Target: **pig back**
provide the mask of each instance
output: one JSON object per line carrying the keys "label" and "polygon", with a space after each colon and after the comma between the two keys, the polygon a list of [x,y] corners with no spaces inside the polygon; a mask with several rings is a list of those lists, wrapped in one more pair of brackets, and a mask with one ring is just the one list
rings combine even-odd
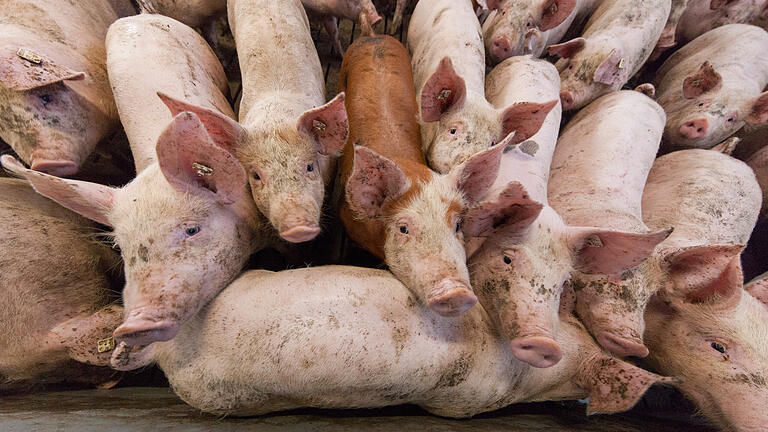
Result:
{"label": "pig back", "polygon": [[608,94],[598,99],[579,112],[568,124],[558,140],[553,159],[549,183],[549,197],[551,205],[564,219],[567,224],[575,226],[597,226],[632,231],[646,231],[642,219],[641,200],[647,177],[657,152],[667,116],[658,104],[646,96],[635,91],[626,90]]}
{"label": "pig back", "polygon": [[155,148],[159,136],[172,119],[171,112],[156,94],[160,92],[192,104],[215,110],[234,119],[234,114],[225,95],[228,91],[227,80],[221,65],[207,44],[197,32],[172,18],[153,14],[144,14],[121,19],[112,25],[107,36],[107,65],[118,110],[130,144],[138,173],[156,160]]}
{"label": "pig back", "polygon": [[642,200],[643,221],[652,229],[674,227],[674,231],[662,245],[666,248],[682,247],[705,244],[746,244],[756,222],[761,205],[762,194],[754,174],[746,164],[725,154],[713,150],[690,149],[670,153],[657,159],[651,168]]}

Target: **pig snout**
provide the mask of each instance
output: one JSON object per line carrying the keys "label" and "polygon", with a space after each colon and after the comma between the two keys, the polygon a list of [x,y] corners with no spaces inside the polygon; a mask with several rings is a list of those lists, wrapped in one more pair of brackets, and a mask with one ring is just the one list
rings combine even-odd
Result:
{"label": "pig snout", "polygon": [[702,137],[706,135],[708,127],[708,122],[706,118],[698,118],[686,122],[681,125],[679,129],[680,134],[685,137],[692,139]]}
{"label": "pig snout", "polygon": [[75,174],[79,169],[78,165],[74,162],[66,160],[37,159],[33,159],[30,166],[31,170],[42,172],[53,176],[64,177]]}
{"label": "pig snout", "polygon": [[564,110],[569,110],[574,106],[575,102],[575,98],[572,92],[565,90],[560,92],[560,98],[563,111]]}
{"label": "pig snout", "polygon": [[510,344],[513,355],[518,359],[534,367],[541,368],[547,368],[555,365],[562,359],[562,351],[557,342],[548,336],[540,336],[535,336],[519,337],[512,340]]}
{"label": "pig snout", "polygon": [[469,286],[463,282],[452,279],[443,279],[430,291],[427,297],[428,306],[434,311],[442,316],[449,317],[461,315],[472,307],[477,302],[477,298]]}
{"label": "pig snout", "polygon": [[642,343],[634,338],[620,335],[607,331],[600,331],[596,337],[600,345],[608,351],[620,357],[632,356],[642,358],[646,357],[649,353],[648,348]]}
{"label": "pig snout", "polygon": [[319,217],[318,212],[314,210],[315,206],[314,203],[305,203],[295,199],[289,198],[281,198],[273,208],[278,211],[271,212],[270,217],[273,226],[278,227],[279,234],[281,238],[289,242],[296,243],[306,242],[315,238],[321,231],[318,222]]}
{"label": "pig snout", "polygon": [[499,36],[492,40],[491,53],[495,61],[499,62],[511,56],[511,45],[508,39],[504,36]]}
{"label": "pig snout", "polygon": [[139,346],[145,346],[155,342],[171,340],[179,332],[179,323],[175,320],[170,319],[166,317],[158,317],[145,308],[138,308],[131,311],[123,323],[114,331],[113,336],[116,340],[123,341],[128,345]]}

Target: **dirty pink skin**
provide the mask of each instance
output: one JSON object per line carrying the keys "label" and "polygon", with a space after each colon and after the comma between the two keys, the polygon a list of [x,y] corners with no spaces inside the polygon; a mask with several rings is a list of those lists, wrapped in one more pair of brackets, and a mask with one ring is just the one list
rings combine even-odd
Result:
{"label": "dirty pink skin", "polygon": [[657,159],[649,175],[643,198],[643,214],[646,224],[652,228],[674,224],[676,230],[657,250],[660,289],[649,304],[645,314],[646,324],[645,341],[650,350],[648,363],[659,372],[681,377],[680,390],[697,405],[702,414],[724,431],[761,431],[768,422],[765,406],[768,402],[768,389],[765,384],[768,370],[768,308],[744,289],[739,255],[750,235],[758,216],[761,194],[754,176],[744,163],[715,151],[694,149],[674,152]]}
{"label": "dirty pink skin", "polygon": [[[485,72],[485,57],[480,26],[470,0],[421,0],[416,7],[410,21],[407,42],[412,58],[414,81],[420,112],[422,143],[429,166],[441,173],[446,173],[478,152],[500,142],[512,131],[524,129],[530,133],[516,133],[513,139],[515,143],[523,141],[538,130],[545,115],[554,105],[549,100],[544,104],[495,107],[486,100],[484,92]],[[539,115],[533,115],[531,110],[537,111]]]}
{"label": "dirty pink skin", "polygon": [[618,0],[603,2],[595,11],[587,23],[582,37],[548,47],[549,54],[558,54],[561,58],[556,64],[562,80],[561,100],[564,110],[579,109],[598,97],[621,88],[640,68],[646,61],[659,38],[670,12],[671,0]]}
{"label": "dirty pink skin", "polygon": [[[657,153],[666,119],[663,109],[651,99],[635,91],[613,92],[596,100],[578,113],[568,124],[560,136],[553,159],[549,183],[549,199],[552,206],[569,225],[591,225],[630,232],[645,233],[651,232],[642,221],[641,202],[647,176]],[[642,340],[644,328],[643,313],[655,287],[646,272],[651,268],[644,263],[620,273],[606,275],[587,275],[577,271],[572,273],[569,283],[575,290],[577,314],[590,332],[604,349],[618,356],[644,357],[649,353]]]}
{"label": "dirty pink skin", "polygon": [[[541,129],[528,141],[506,148],[498,175],[486,198],[468,212],[464,222],[464,229],[468,236],[487,238],[468,260],[474,289],[495,326],[509,343],[515,357],[537,368],[553,367],[563,358],[563,350],[559,343],[561,327],[557,315],[564,283],[574,269],[589,273],[616,273],[637,265],[649,255],[655,245],[665,237],[665,233],[639,234],[598,228],[569,226],[547,203],[547,184],[551,160],[557,138],[561,110],[557,107],[550,112]],[[557,72],[550,63],[525,57],[507,59],[494,69],[488,78],[489,99],[507,101],[516,97],[547,98],[557,94],[560,88]]]}
{"label": "dirty pink skin", "polygon": [[[173,117],[158,93],[178,95],[221,116],[232,115],[223,92],[226,86],[223,70],[203,39],[192,29],[169,18],[158,15],[142,15],[119,20],[111,27],[107,40],[110,76],[138,166],[145,165],[134,180],[120,190],[86,182],[65,180],[25,169],[8,156],[3,157],[3,166],[25,177],[40,193],[89,218],[113,228],[115,241],[120,247],[125,265],[126,286],[123,291],[125,321],[115,332],[115,337],[132,345],[143,345],[172,338],[181,324],[192,316],[240,272],[249,255],[265,245],[269,239],[267,226],[250,199],[244,172],[236,159],[226,148],[233,139],[222,122],[217,129],[207,129],[196,113],[185,112]],[[150,145],[157,154],[151,163],[141,157],[150,153]],[[154,137],[141,134],[144,130],[153,131]]]}
{"label": "dirty pink skin", "polygon": [[[127,0],[85,0],[77,3],[54,0],[7,0],[0,15],[0,108],[0,138],[7,142],[22,159],[36,170],[56,175],[67,176],[75,174],[98,143],[118,127],[119,121],[106,74],[104,38],[110,24],[118,18],[136,12]],[[17,54],[20,48],[28,49],[30,62]],[[35,55],[40,57],[40,64],[36,63]]]}
{"label": "dirty pink skin", "polygon": [[750,295],[768,307],[768,281],[765,274],[759,276],[749,283],[744,288]]}
{"label": "dirty pink skin", "polygon": [[768,195],[767,197],[768,189],[768,147],[763,147],[749,158],[746,162],[753,171],[756,177],[762,191],[763,204],[762,213],[764,214],[768,214]]}
{"label": "dirty pink skin", "polygon": [[[619,412],[631,408],[651,384],[670,381],[604,354],[580,324],[570,316],[565,316],[561,341],[565,356],[558,366],[545,370],[533,368],[515,359],[505,341],[499,337],[483,310],[477,307],[458,318],[440,318],[420,303],[413,293],[387,271],[340,266],[327,266],[275,272],[253,270],[242,275],[216,298],[196,320],[189,320],[175,340],[136,351],[120,347],[111,360],[117,369],[131,369],[155,362],[165,371],[175,392],[186,402],[202,411],[219,415],[248,416],[301,407],[334,408],[365,408],[414,403],[436,415],[448,417],[467,417],[518,402],[590,398],[587,414]],[[242,340],[260,340],[259,344],[246,343]]]}
{"label": "dirty pink skin", "polygon": [[535,57],[540,57],[547,46],[557,43],[562,39],[572,24],[581,22],[600,4],[600,0],[537,0],[527,1],[501,0],[482,25],[483,37],[486,52],[491,64],[496,64],[509,57],[529,54]]}
{"label": "dirty pink skin", "polygon": [[205,38],[212,46],[216,46],[217,38],[215,26],[216,20],[221,17],[226,15],[227,0],[136,0],[137,4],[144,13],[158,13],[174,19],[190,27],[200,28]]}
{"label": "dirty pink skin", "polygon": [[382,18],[377,12],[372,0],[300,0],[305,8],[312,14],[321,18],[328,34],[333,41],[333,48],[337,55],[342,56],[344,51],[339,39],[338,24],[338,18],[345,18],[359,23],[363,34],[370,35],[374,33],[372,27],[378,23]]}
{"label": "dirty pink skin", "polygon": [[232,126],[238,138],[235,153],[245,169],[256,205],[285,240],[296,243],[312,240],[321,230],[319,223],[326,185],[330,182],[337,153],[344,145],[348,132],[348,126],[343,93],[324,105],[324,80],[320,63],[310,33],[307,17],[299,0],[274,1],[268,0],[230,0],[228,4],[229,22],[236,41],[242,75],[243,89],[239,112],[239,125]]}
{"label": "dirty pink skin", "polygon": [[109,247],[94,240],[95,225],[86,219],[37,194],[23,180],[3,178],[0,182],[0,214],[4,221],[4,228],[0,234],[0,264],[4,270],[0,273],[0,325],[4,331],[0,335],[0,392],[26,390],[33,386],[65,382],[70,385],[111,386],[113,372],[108,368],[111,350],[99,354],[97,348],[99,340],[109,338],[122,319],[122,308],[111,303],[111,281],[108,273],[119,264],[119,257]]}
{"label": "dirty pink skin", "polygon": [[[668,114],[663,146],[667,150],[683,148],[710,148],[736,132],[745,124],[759,124],[768,122],[768,94],[762,91],[768,83],[768,33],[758,27],[744,24],[730,24],[710,31],[685,46],[668,58],[658,71],[654,79],[657,90],[657,100]],[[750,52],[750,56],[736,54]]]}

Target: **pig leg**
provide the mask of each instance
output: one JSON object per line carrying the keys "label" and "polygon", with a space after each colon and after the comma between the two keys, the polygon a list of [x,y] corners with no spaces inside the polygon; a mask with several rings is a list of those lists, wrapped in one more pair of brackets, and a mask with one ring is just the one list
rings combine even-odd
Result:
{"label": "pig leg", "polygon": [[338,23],[336,16],[328,16],[323,18],[323,23],[328,34],[331,39],[334,53],[340,57],[343,57],[343,49],[339,38]]}
{"label": "pig leg", "polygon": [[110,362],[111,352],[114,347],[114,342],[109,343],[114,329],[119,326],[123,319],[123,308],[115,305],[109,305],[89,316],[78,316],[68,320],[54,328],[48,335],[48,342],[54,345],[62,346],[73,360],[84,363],[99,366],[108,366]]}
{"label": "pig leg", "polygon": [[358,18],[360,23],[361,30],[361,34],[365,36],[373,36],[374,34],[373,26],[382,20],[371,0],[364,0],[361,11]]}
{"label": "pig leg", "polygon": [[404,11],[406,6],[407,0],[397,0],[396,7],[394,14],[392,25],[393,26],[391,34],[393,34],[397,32],[402,22]]}

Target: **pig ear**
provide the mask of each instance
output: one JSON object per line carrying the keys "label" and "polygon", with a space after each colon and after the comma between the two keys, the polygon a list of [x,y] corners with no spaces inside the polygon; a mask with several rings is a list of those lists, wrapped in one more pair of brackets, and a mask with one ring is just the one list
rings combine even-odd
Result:
{"label": "pig ear", "polygon": [[731,155],[741,141],[740,137],[733,136],[711,148],[711,150],[720,152],[727,155]]}
{"label": "pig ear", "polygon": [[509,134],[502,142],[488,149],[479,152],[475,154],[462,164],[456,168],[448,175],[454,179],[457,189],[461,191],[470,204],[476,203],[483,197],[494,182],[496,178],[500,164],[502,155],[506,147],[514,137],[514,134]]}
{"label": "pig ear", "polygon": [[751,102],[751,108],[749,113],[745,120],[749,124],[757,124],[764,123],[768,122],[768,92],[764,92],[756,98]]}
{"label": "pig ear", "polygon": [[580,365],[574,377],[575,384],[589,392],[589,402],[587,406],[587,415],[619,413],[631,409],[651,386],[658,383],[671,384],[676,382],[674,378],[663,377],[644,370],[631,364],[610,356],[601,353],[590,357]]}
{"label": "pig ear", "polygon": [[94,183],[76,180],[64,179],[28,169],[10,155],[3,155],[1,161],[4,168],[19,177],[24,177],[37,192],[55,201],[61,205],[79,214],[104,225],[110,225],[108,215],[112,208],[115,195],[118,190]]}
{"label": "pig ear", "polygon": [[234,154],[237,147],[245,135],[245,132],[239,123],[222,113],[217,111],[192,104],[176,99],[162,92],[157,92],[158,96],[168,108],[174,117],[180,113],[186,111],[195,113],[202,123],[211,139],[217,145]]}
{"label": "pig ear", "polygon": [[556,106],[559,100],[554,100],[546,103],[526,102],[516,103],[505,109],[501,115],[501,119],[503,127],[503,134],[506,135],[514,131],[515,133],[512,143],[516,144],[526,140],[537,133],[552,108]]}
{"label": "pig ear", "polygon": [[141,347],[127,345],[125,342],[120,342],[112,353],[110,364],[113,369],[121,371],[128,371],[151,365],[154,361],[154,354],[155,344]]}
{"label": "pig ear", "polygon": [[523,185],[518,182],[510,182],[500,194],[495,199],[483,201],[469,210],[462,225],[464,233],[471,237],[488,237],[498,229],[502,228],[507,229],[521,230],[529,226],[538,216],[543,207],[542,204],[531,199]]}
{"label": "pig ear", "polygon": [[650,233],[632,233],[600,228],[568,227],[567,238],[568,244],[575,256],[574,266],[577,270],[590,274],[603,274],[610,275],[620,273],[625,270],[636,266],[646,260],[653,252],[656,246],[671,234],[672,228]]}
{"label": "pig ear", "polygon": [[740,254],[745,246],[732,244],[724,245],[709,245],[688,247],[677,250],[664,256],[663,264],[674,285],[672,294],[692,303],[709,302],[718,302],[727,307],[738,303],[743,285],[743,278],[740,262]]}
{"label": "pig ear", "polygon": [[541,31],[549,30],[560,25],[573,11],[576,5],[576,0],[548,0],[544,6],[542,16],[538,26]]}
{"label": "pig ear", "polygon": [[466,91],[464,79],[456,73],[449,57],[444,57],[440,62],[438,68],[427,81],[422,90],[421,97],[421,116],[423,121],[428,122],[438,121],[442,115],[453,107],[459,107],[463,105]]}
{"label": "pig ear", "polygon": [[625,58],[621,52],[617,50],[613,50],[609,56],[598,66],[594,73],[594,81],[609,85],[624,83],[628,80],[629,76],[628,77],[629,72],[625,63]]}
{"label": "pig ear", "polygon": [[548,49],[549,54],[552,55],[556,54],[563,58],[567,58],[571,57],[576,53],[584,48],[586,41],[583,37],[577,37],[579,38],[572,39],[566,42],[554,45],[549,46]]}
{"label": "pig ear", "polygon": [[359,217],[373,218],[381,214],[381,209],[385,202],[402,196],[409,187],[408,179],[400,168],[392,161],[367,148],[356,145],[352,172],[346,184],[346,199],[352,211]]}
{"label": "pig ear", "polygon": [[79,316],[68,320],[53,328],[46,338],[52,343],[63,346],[70,358],[78,362],[100,366],[109,366],[114,345],[113,332],[123,321],[123,308],[115,305],[108,305],[89,316]]}
{"label": "pig ear", "polygon": [[500,0],[478,0],[478,4],[483,8],[490,11],[498,9]]}
{"label": "pig ear", "polygon": [[0,62],[3,66],[0,70],[0,84],[9,89],[17,91],[25,91],[53,84],[67,80],[81,80],[85,78],[86,74],[55,63],[26,48],[20,48],[15,51],[8,46],[0,56]]}
{"label": "pig ear", "polygon": [[698,71],[686,77],[683,82],[683,96],[687,99],[693,99],[707,92],[719,89],[722,85],[722,78],[720,74],[716,72],[709,61],[705,61],[700,67]]}
{"label": "pig ear", "polygon": [[752,296],[762,303],[768,308],[768,279],[760,279],[758,280],[754,280],[745,286],[745,290]]}
{"label": "pig ear", "polygon": [[645,95],[646,96],[653,99],[655,96],[656,90],[654,85],[650,83],[645,83],[637,86],[634,90],[635,91]]}
{"label": "pig ear", "polygon": [[173,119],[160,136],[156,148],[160,169],[170,184],[180,191],[198,193],[215,199],[223,204],[231,204],[235,202],[245,186],[246,178],[242,167],[233,154],[214,144],[197,115],[191,112],[182,112]]}
{"label": "pig ear", "polygon": [[306,111],[299,119],[297,127],[299,131],[306,133],[315,138],[317,145],[318,152],[324,155],[331,154],[343,148],[348,136],[349,130],[347,115],[345,107],[345,93],[342,92],[329,102],[323,106]]}

